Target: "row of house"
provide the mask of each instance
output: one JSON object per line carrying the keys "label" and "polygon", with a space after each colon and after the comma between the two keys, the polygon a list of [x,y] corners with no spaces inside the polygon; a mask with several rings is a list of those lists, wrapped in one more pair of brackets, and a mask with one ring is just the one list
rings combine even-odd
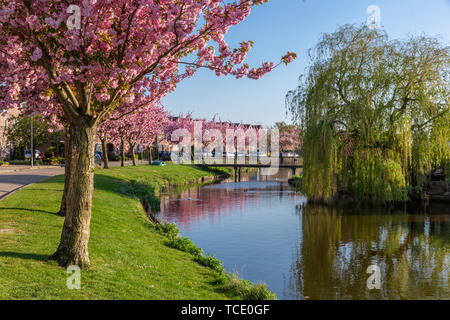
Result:
{"label": "row of house", "polygon": [[[17,116],[20,112],[16,109],[4,111],[0,110],[0,161],[8,158],[12,151],[13,145],[12,141],[8,141],[6,133],[8,127],[12,125],[11,118]],[[156,143],[157,145],[157,149],[159,152],[164,151],[170,151],[171,147],[169,143],[160,138]],[[257,129],[261,129],[263,127],[260,125],[244,124],[239,123],[235,123],[236,126],[240,126],[244,129],[253,128]],[[109,147],[110,151],[118,154],[120,152],[111,145]],[[96,151],[101,152],[101,145],[99,140],[96,146]],[[136,152],[143,152],[142,146],[137,146]],[[179,117],[172,117],[172,120],[175,120]],[[42,149],[45,150],[46,148]]]}

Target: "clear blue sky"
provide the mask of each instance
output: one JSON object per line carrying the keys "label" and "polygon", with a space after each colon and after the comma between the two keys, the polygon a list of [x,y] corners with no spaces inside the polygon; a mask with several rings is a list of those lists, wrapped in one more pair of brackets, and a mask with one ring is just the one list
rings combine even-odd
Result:
{"label": "clear blue sky", "polygon": [[321,34],[335,31],[337,26],[349,23],[361,24],[367,20],[366,8],[371,5],[378,5],[381,9],[381,19],[382,25],[391,38],[403,38],[410,34],[424,33],[433,36],[441,36],[448,41],[450,40],[450,0],[301,0],[271,0],[266,4],[255,8],[248,19],[241,24],[232,28],[226,38],[231,47],[235,47],[243,40],[253,40],[255,45],[248,57],[249,65],[258,66],[264,61],[277,61],[287,50],[296,52],[299,56],[297,61],[287,66],[281,65],[271,73],[259,80],[241,79],[237,80],[231,77],[218,77],[210,70],[201,70],[192,78],[184,80],[173,93],[164,99],[163,103],[172,114],[193,112],[194,117],[205,117],[210,118],[216,114],[224,121],[243,122],[266,125],[271,125],[278,121],[287,121],[284,100],[286,92],[296,86],[298,77],[309,63],[307,56],[308,49],[316,44]]}

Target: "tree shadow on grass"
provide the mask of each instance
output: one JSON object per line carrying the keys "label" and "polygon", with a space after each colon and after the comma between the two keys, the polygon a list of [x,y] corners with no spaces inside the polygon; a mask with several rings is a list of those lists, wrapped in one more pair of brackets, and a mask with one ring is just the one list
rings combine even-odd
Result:
{"label": "tree shadow on grass", "polygon": [[31,212],[36,212],[41,213],[50,214],[58,216],[61,216],[56,212],[51,212],[42,210],[34,209],[25,208],[9,207],[0,207],[0,210],[17,210]]}
{"label": "tree shadow on grass", "polygon": [[36,254],[32,253],[27,253],[11,252],[5,251],[7,252],[0,251],[0,257],[18,258],[21,259],[29,260],[46,261],[48,260],[49,255]]}

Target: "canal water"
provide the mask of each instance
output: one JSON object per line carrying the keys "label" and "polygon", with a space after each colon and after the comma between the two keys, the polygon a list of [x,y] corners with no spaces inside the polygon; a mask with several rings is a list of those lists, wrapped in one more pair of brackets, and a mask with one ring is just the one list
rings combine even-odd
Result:
{"label": "canal water", "polygon": [[188,237],[206,252],[222,260],[227,271],[236,273],[242,278],[256,283],[263,282],[281,299],[450,299],[450,211],[448,206],[437,206],[425,209],[420,207],[388,212],[383,209],[338,209],[306,205],[306,198],[289,187],[287,181],[291,170],[286,170],[273,177],[260,177],[256,172],[244,174],[241,182],[226,181],[220,184],[193,188],[162,198],[159,219],[174,222],[179,226],[182,236]]}

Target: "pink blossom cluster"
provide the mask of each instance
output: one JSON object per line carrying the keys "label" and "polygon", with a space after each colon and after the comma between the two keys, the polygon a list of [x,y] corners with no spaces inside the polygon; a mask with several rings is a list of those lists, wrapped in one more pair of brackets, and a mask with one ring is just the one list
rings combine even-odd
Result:
{"label": "pink blossom cluster", "polygon": [[114,144],[117,148],[121,147],[122,142],[126,142],[130,145],[141,145],[146,147],[152,145],[155,141],[156,137],[163,134],[163,127],[169,122],[167,113],[162,106],[151,104],[130,113],[126,113],[121,109],[129,109],[129,106],[123,105],[113,112],[108,120],[104,121],[97,130],[99,139],[105,139],[110,143]]}
{"label": "pink blossom cluster", "polygon": [[301,145],[302,139],[300,128],[298,126],[294,126],[289,130],[280,132],[280,147],[283,151],[284,150],[294,151],[299,149]]}
{"label": "pink blossom cluster", "polygon": [[[231,27],[245,20],[254,6],[268,0],[240,0],[232,1],[210,0],[70,0],[70,5],[77,5],[81,10],[81,26],[80,30],[68,28],[67,23],[72,14],[67,12],[69,2],[57,0],[38,0],[32,1],[10,0],[0,1],[0,109],[16,107],[23,101],[28,101],[28,107],[40,112],[47,110],[53,112],[60,108],[68,115],[86,114],[101,122],[115,106],[124,101],[128,106],[134,102],[136,94],[144,92],[148,103],[156,102],[173,90],[181,80],[193,76],[200,67],[210,68],[218,75],[232,75],[238,78],[246,76],[255,80],[274,69],[274,64],[266,61],[261,67],[250,69],[244,61],[253,43],[249,41],[242,42],[239,48],[231,49],[223,38]],[[287,63],[293,60],[294,54],[289,53],[282,60]],[[196,56],[195,62],[184,62],[182,58]],[[180,68],[181,63],[188,67]]]}

